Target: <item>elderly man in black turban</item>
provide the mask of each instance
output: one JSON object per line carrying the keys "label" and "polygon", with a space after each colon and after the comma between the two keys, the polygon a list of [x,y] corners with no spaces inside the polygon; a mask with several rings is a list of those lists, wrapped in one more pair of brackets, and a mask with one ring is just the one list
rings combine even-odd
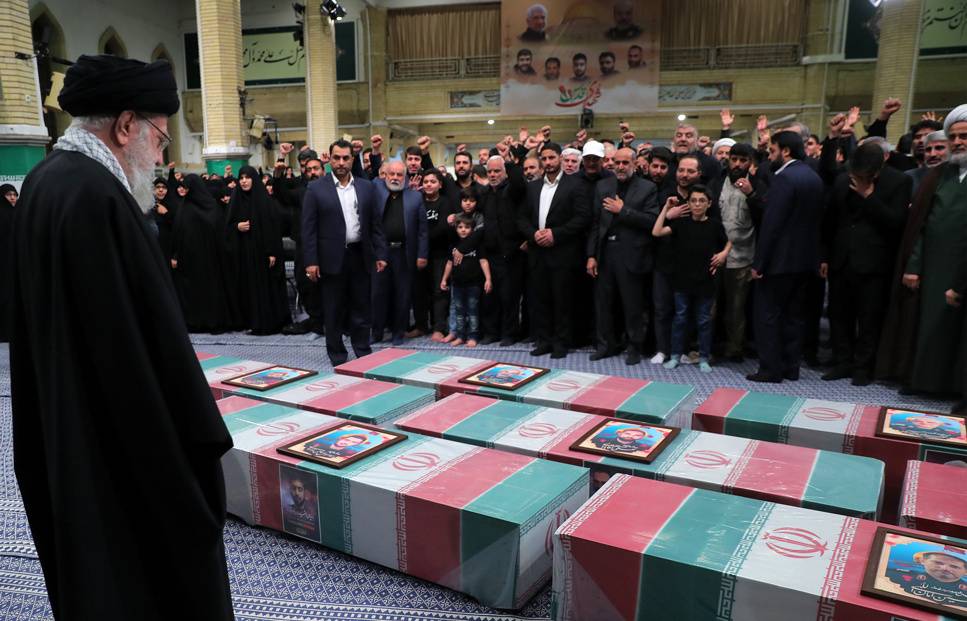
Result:
{"label": "elderly man in black turban", "polygon": [[105,56],[82,56],[67,72],[58,103],[75,118],[52,152],[26,176],[15,221],[13,260],[15,283],[10,355],[16,473],[56,620],[232,620],[233,616],[222,537],[226,494],[219,459],[232,445],[192,349],[166,263],[144,217],[153,208],[152,172],[168,142],[166,118],[180,107],[171,66]]}

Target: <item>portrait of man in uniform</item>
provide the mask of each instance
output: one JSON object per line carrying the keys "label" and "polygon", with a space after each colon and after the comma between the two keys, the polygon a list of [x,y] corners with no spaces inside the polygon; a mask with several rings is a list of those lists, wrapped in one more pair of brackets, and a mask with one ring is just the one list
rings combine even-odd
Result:
{"label": "portrait of man in uniform", "polygon": [[341,468],[405,439],[405,435],[358,423],[345,422],[322,432],[318,432],[277,449],[280,453],[337,468]]}
{"label": "portrait of man in uniform", "polygon": [[637,460],[646,463],[653,461],[658,455],[679,432],[679,428],[651,425],[610,418],[596,426],[573,444],[570,449],[579,451]]}
{"label": "portrait of man in uniform", "polygon": [[911,535],[885,528],[880,528],[875,539],[863,587],[864,593],[890,599],[896,599],[905,603],[934,610],[957,618],[967,613],[967,549],[938,538]]}
{"label": "portrait of man in uniform", "polygon": [[224,384],[263,391],[296,381],[303,378],[316,375],[315,371],[279,366],[274,366],[245,374],[223,381]]}
{"label": "portrait of man in uniform", "polygon": [[942,414],[930,412],[920,412],[888,408],[884,408],[877,431],[878,435],[894,438],[918,440],[933,443],[948,444],[967,447],[967,418],[957,415]]}
{"label": "portrait of man in uniform", "polygon": [[319,542],[321,537],[318,511],[317,476],[313,473],[297,469],[280,463],[280,497],[282,508],[283,530],[288,533],[314,541]]}
{"label": "portrait of man in uniform", "polygon": [[475,372],[459,381],[476,385],[493,387],[511,390],[515,389],[535,379],[548,372],[548,369],[515,365],[503,363],[497,363],[485,369]]}

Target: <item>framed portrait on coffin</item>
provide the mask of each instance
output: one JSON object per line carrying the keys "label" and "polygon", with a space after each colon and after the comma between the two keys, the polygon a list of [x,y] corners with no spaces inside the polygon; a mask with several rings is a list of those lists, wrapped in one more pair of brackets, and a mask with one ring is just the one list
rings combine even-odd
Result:
{"label": "framed portrait on coffin", "polygon": [[655,459],[680,432],[680,428],[645,424],[616,418],[608,418],[590,430],[570,446],[571,450],[650,463]]}
{"label": "framed portrait on coffin", "polygon": [[316,371],[277,365],[239,375],[222,381],[223,384],[259,391],[265,391],[309,377],[316,375]]}
{"label": "framed portrait on coffin", "polygon": [[885,407],[880,410],[876,431],[877,436],[925,443],[959,447],[967,449],[967,416]]}
{"label": "framed portrait on coffin", "polygon": [[469,384],[511,391],[515,390],[528,383],[533,381],[549,372],[547,368],[534,367],[498,362],[484,369],[475,372],[460,379],[459,382]]}
{"label": "framed portrait on coffin", "polygon": [[279,453],[300,459],[317,463],[334,468],[341,468],[358,461],[406,439],[406,435],[355,422],[346,422],[321,432],[317,432],[277,449]]}
{"label": "framed portrait on coffin", "polygon": [[879,527],[874,538],[861,591],[865,595],[894,601],[932,611],[954,618],[964,618],[967,614],[967,542],[943,539],[925,535],[908,533],[884,527]]}

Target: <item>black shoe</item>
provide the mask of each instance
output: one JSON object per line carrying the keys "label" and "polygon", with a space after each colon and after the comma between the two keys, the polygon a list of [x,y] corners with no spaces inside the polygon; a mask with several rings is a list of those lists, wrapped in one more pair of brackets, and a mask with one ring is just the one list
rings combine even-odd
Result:
{"label": "black shoe", "polygon": [[566,357],[568,352],[566,349],[554,349],[550,357],[553,359],[562,359]]}
{"label": "black shoe", "polygon": [[907,385],[903,385],[897,391],[899,395],[904,396],[910,396],[918,394],[917,390]]}
{"label": "black shoe", "polygon": [[767,383],[782,383],[782,377],[776,377],[765,375],[760,371],[759,371],[745,375],[747,380],[752,382]]}
{"label": "black shoe", "polygon": [[318,335],[324,335],[325,331],[324,327],[324,323],[321,321],[312,321],[309,326],[309,329],[313,332]]}
{"label": "black shoe", "polygon": [[811,368],[821,367],[822,363],[817,355],[813,354],[802,357],[806,365]]}
{"label": "black shoe", "polygon": [[846,366],[840,366],[838,365],[826,373],[821,376],[821,379],[825,381],[833,381],[851,377],[853,374],[852,369]]}
{"label": "black shoe", "polygon": [[309,331],[308,327],[304,326],[302,322],[287,325],[282,328],[282,334],[287,335],[303,335],[308,333]]}
{"label": "black shoe", "polygon": [[597,361],[611,357],[617,354],[612,350],[598,350],[589,356],[589,361]]}
{"label": "black shoe", "polygon": [[962,415],[967,413],[967,400],[962,400],[954,405],[951,410],[951,414],[955,414]]}
{"label": "black shoe", "polygon": [[740,363],[744,362],[745,358],[742,354],[731,354],[726,357],[731,362],[736,363]]}
{"label": "black shoe", "polygon": [[510,338],[505,338],[500,341],[499,346],[502,347],[506,347],[513,346],[515,343],[514,339]]}
{"label": "black shoe", "polygon": [[864,371],[863,371],[853,373],[851,383],[854,386],[865,386],[869,385],[873,381],[869,373]]}
{"label": "black shoe", "polygon": [[783,378],[787,380],[793,381],[797,381],[800,377],[800,373],[798,369],[794,370],[788,371],[783,374]]}
{"label": "black shoe", "polygon": [[631,366],[637,365],[641,362],[642,358],[640,353],[636,351],[630,351],[627,355],[625,361],[626,365]]}
{"label": "black shoe", "polygon": [[499,340],[492,336],[485,336],[477,342],[480,346],[486,345],[490,345],[495,343]]}
{"label": "black shoe", "polygon": [[545,345],[539,345],[530,351],[530,355],[535,356],[542,356],[548,354],[552,352],[552,347]]}

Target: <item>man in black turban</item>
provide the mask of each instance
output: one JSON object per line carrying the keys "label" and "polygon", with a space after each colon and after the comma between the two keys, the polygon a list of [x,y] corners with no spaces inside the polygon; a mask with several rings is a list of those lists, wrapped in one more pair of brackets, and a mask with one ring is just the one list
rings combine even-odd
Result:
{"label": "man in black turban", "polygon": [[10,347],[15,469],[55,618],[109,621],[188,619],[209,621],[233,619],[222,536],[226,494],[219,460],[232,444],[192,349],[166,263],[143,215],[153,209],[152,172],[167,144],[167,117],[180,106],[170,66],[104,56],[82,56],[68,71],[58,102],[75,118],[50,155],[30,172],[23,183],[13,234],[14,298]]}

